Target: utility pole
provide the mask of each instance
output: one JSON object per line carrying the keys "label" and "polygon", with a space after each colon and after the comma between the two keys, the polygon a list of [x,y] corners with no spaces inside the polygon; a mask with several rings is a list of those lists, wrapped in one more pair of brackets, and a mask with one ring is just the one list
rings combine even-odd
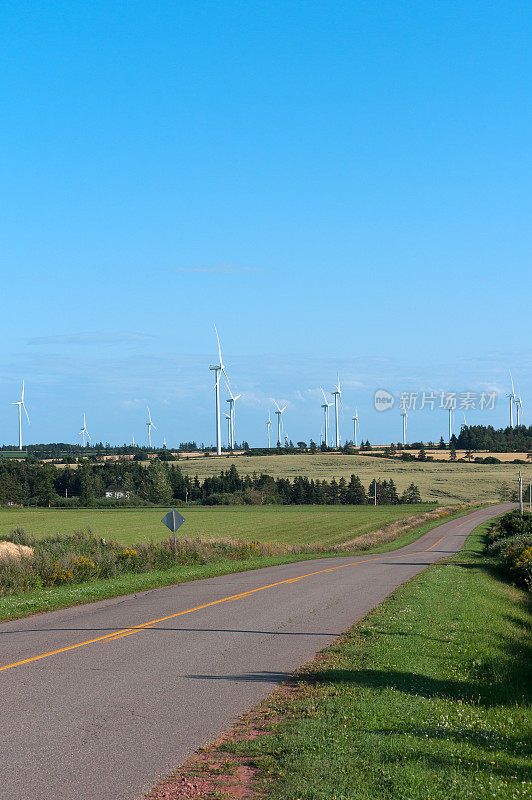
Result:
{"label": "utility pole", "polygon": [[518,477],[519,485],[519,501],[520,513],[522,517],[523,515],[523,494],[522,490],[523,486],[523,480],[521,471],[519,471],[519,479]]}
{"label": "utility pole", "polygon": [[529,478],[529,512],[532,513],[532,478]]}
{"label": "utility pole", "polygon": [[374,483],[374,504],[376,507],[377,503],[377,482],[375,478]]}

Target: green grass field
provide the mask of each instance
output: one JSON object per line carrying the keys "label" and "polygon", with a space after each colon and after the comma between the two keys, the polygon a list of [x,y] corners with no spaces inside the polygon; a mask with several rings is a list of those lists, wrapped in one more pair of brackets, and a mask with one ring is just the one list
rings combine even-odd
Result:
{"label": "green grass field", "polygon": [[[190,538],[231,538],[295,544],[338,544],[380,528],[394,521],[431,509],[433,505],[422,504],[414,506],[332,506],[192,507],[180,509],[187,521],[179,531]],[[19,526],[36,537],[90,530],[96,535],[111,538],[128,545],[152,539],[156,541],[168,537],[169,531],[161,522],[165,509],[151,509],[89,510],[20,509],[12,510],[0,509],[0,536]]]}
{"label": "green grass field", "polygon": [[229,773],[231,751],[260,769],[264,784],[257,796],[286,800],[479,800],[532,797],[530,732],[530,654],[527,640],[529,597],[500,578],[491,559],[483,554],[483,529],[476,529],[458,555],[432,567],[402,587],[324,653],[323,658],[303,669],[298,690],[288,699],[275,695],[262,706],[263,720],[275,719],[273,734],[249,740],[245,723],[240,741],[227,740],[218,756]]}
{"label": "green grass field", "polygon": [[393,479],[400,493],[412,482],[418,485],[424,501],[431,501],[443,504],[458,502],[485,502],[498,501],[500,486],[504,483],[514,486],[518,468],[524,469],[526,476],[532,469],[511,464],[488,465],[469,463],[406,462],[369,456],[321,453],[314,455],[289,455],[222,457],[183,459],[178,462],[183,474],[197,475],[201,478],[214,475],[234,464],[240,474],[266,473],[276,477],[291,477],[302,475],[315,479],[348,478],[353,473],[358,475],[366,488],[374,478]]}

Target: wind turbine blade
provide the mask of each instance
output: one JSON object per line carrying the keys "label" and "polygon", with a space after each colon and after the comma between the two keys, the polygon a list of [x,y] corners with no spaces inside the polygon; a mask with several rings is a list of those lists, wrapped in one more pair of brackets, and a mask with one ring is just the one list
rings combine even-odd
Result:
{"label": "wind turbine blade", "polygon": [[222,360],[221,347],[218,333],[216,325],[214,325],[214,327],[216,334],[218,347],[219,355],[219,363],[221,367],[223,364]]}
{"label": "wind turbine blade", "polygon": [[30,419],[26,408],[24,403],[22,403],[22,407],[23,407],[29,424],[31,424],[30,421]]}
{"label": "wind turbine blade", "polygon": [[281,410],[276,400],[272,398],[271,398],[273,401],[278,411],[282,411]]}
{"label": "wind turbine blade", "polygon": [[243,396],[241,395],[243,394],[240,394],[236,396],[232,399],[235,401]]}
{"label": "wind turbine blade", "polygon": [[151,416],[149,407],[147,407],[148,418],[150,425],[151,423]]}
{"label": "wind turbine blade", "polygon": [[512,393],[513,397],[515,395],[514,384],[512,374],[510,370],[509,371],[511,381],[512,389]]}
{"label": "wind turbine blade", "polygon": [[287,408],[287,403],[281,410],[280,408],[281,413],[285,411],[284,410]]}
{"label": "wind turbine blade", "polygon": [[232,399],[234,399],[231,390],[230,383],[225,367],[222,366],[221,372],[222,371],[223,372],[227,385],[231,398]]}
{"label": "wind turbine blade", "polygon": [[156,430],[158,430],[157,426],[155,424],[151,423],[151,427],[152,427]]}
{"label": "wind turbine blade", "polygon": [[24,403],[24,381],[23,379],[22,386],[22,391],[21,398],[21,402]]}
{"label": "wind turbine blade", "polygon": [[90,441],[91,439],[90,434],[89,434],[87,430],[84,431],[87,436]]}
{"label": "wind turbine blade", "polygon": [[327,398],[325,393],[322,387],[319,388],[321,389],[324,399],[325,403],[327,403]]}

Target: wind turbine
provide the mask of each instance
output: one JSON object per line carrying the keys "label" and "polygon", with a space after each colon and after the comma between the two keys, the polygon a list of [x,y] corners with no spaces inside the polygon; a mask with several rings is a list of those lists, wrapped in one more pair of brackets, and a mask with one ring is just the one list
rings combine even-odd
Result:
{"label": "wind turbine", "polygon": [[522,409],[522,401],[521,396],[519,390],[518,391],[518,396],[516,396],[514,402],[515,402],[516,412],[516,427],[520,427],[520,413]]}
{"label": "wind turbine", "polygon": [[272,424],[271,419],[270,411],[269,410],[268,419],[266,423],[267,431],[267,443],[268,448],[269,450],[271,446],[270,441],[270,429]]}
{"label": "wind turbine", "polygon": [[514,385],[512,376],[510,371],[510,376],[512,387],[512,391],[505,396],[509,398],[509,410],[510,428],[513,428],[513,404],[515,401],[515,396]]}
{"label": "wind turbine", "polygon": [[334,390],[331,394],[333,395],[334,399],[335,423],[335,444],[336,448],[340,448],[339,421],[339,402],[341,402],[341,395],[340,380],[338,375],[338,383],[334,386]]}
{"label": "wind turbine", "polygon": [[322,387],[320,387],[324,398],[324,402],[321,406],[324,410],[324,429],[325,433],[324,440],[326,446],[328,446],[328,433],[329,411],[329,407],[333,405],[333,403],[328,403],[326,395]]}
{"label": "wind turbine", "polygon": [[354,430],[354,446],[358,448],[357,439],[357,428],[359,429],[358,411],[356,408],[355,413],[355,414],[352,418]]}
{"label": "wind turbine", "polygon": [[215,380],[216,418],[216,446],[217,454],[221,455],[222,450],[221,435],[220,404],[220,376],[222,371],[226,379],[229,390],[230,388],[229,381],[222,358],[220,342],[216,325],[214,325],[218,344],[219,362],[218,364],[210,366],[210,370],[215,371]]}
{"label": "wind turbine", "polygon": [[235,424],[235,406],[236,402],[242,395],[233,396],[230,387],[229,387],[230,398],[226,399],[229,404],[230,408],[229,415],[230,413],[230,421],[229,428],[230,426],[229,445],[230,449],[233,450],[234,448]]}
{"label": "wind turbine", "polygon": [[24,379],[22,383],[22,388],[21,397],[20,401],[13,402],[12,404],[18,406],[19,432],[19,450],[22,451],[22,417],[21,412],[23,407],[29,424],[30,424],[29,416],[26,408],[24,402]]}
{"label": "wind turbine", "polygon": [[340,447],[340,428],[338,424],[338,404],[342,402],[342,391],[340,388],[340,377],[338,374],[338,382],[339,383],[335,384],[334,391],[331,393],[334,398],[334,416],[336,447]]}
{"label": "wind turbine", "polygon": [[149,407],[147,407],[148,420],[147,420],[146,424],[148,428],[148,445],[150,449],[152,447],[151,440],[151,429],[154,428],[157,430],[157,428],[153,422],[152,423],[151,415]]}
{"label": "wind turbine", "polygon": [[407,420],[408,417],[406,409],[404,409],[401,415],[403,420],[403,446],[407,445],[406,444],[406,440]]}
{"label": "wind turbine", "polygon": [[90,442],[91,438],[86,427],[86,421],[85,414],[83,414],[83,424],[82,428],[79,432],[79,435],[82,435],[82,446],[85,447],[85,437],[86,435]]}
{"label": "wind turbine", "polygon": [[274,413],[278,416],[278,446],[281,446],[282,439],[281,437],[281,433],[283,425],[282,420],[282,415],[287,406],[287,404],[281,409],[275,400],[273,401],[277,409]]}

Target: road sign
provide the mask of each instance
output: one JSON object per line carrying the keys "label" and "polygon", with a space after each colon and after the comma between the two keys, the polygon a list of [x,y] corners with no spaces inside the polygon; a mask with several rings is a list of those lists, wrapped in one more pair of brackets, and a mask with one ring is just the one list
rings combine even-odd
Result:
{"label": "road sign", "polygon": [[161,522],[167,526],[174,535],[174,546],[175,544],[175,533],[179,528],[185,521],[185,518],[178,512],[173,508],[162,518]]}

